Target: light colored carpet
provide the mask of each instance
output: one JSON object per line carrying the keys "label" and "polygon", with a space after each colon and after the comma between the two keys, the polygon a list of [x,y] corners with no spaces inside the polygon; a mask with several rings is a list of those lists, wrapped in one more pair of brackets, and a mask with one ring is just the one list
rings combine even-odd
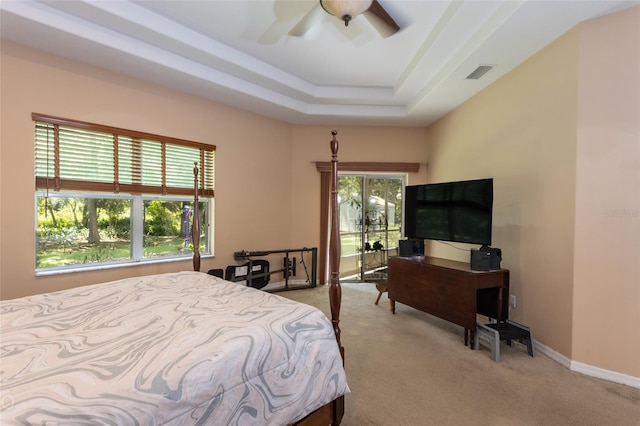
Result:
{"label": "light colored carpet", "polygon": [[[501,362],[492,362],[488,349],[473,351],[463,345],[463,328],[397,303],[395,316],[390,312],[386,294],[382,296],[379,306],[374,304],[377,294],[374,284],[345,282],[342,286],[341,338],[345,351],[347,377],[352,392],[345,398],[346,412],[342,425],[357,426],[480,425],[495,426],[510,425],[575,425],[640,426],[640,389],[618,384],[572,372],[543,355],[528,356],[525,347],[519,344],[510,347],[503,342],[501,346]],[[320,286],[316,288],[277,293],[282,296],[318,307],[329,316],[328,286]]]}

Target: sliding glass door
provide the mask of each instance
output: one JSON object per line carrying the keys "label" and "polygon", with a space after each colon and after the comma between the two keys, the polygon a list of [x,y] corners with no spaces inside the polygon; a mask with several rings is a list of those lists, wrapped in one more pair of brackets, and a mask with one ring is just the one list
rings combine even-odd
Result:
{"label": "sliding glass door", "polygon": [[402,190],[404,183],[404,176],[377,175],[371,174],[341,174],[338,179],[339,206],[340,212],[341,261],[340,276],[342,281],[366,281],[375,282],[386,281],[387,273],[387,258],[397,254],[398,241],[401,235],[402,213]]}

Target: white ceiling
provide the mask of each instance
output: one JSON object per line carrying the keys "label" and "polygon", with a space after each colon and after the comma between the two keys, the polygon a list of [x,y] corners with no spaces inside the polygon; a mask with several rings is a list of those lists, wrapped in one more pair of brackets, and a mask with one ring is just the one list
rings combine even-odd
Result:
{"label": "white ceiling", "polygon": [[[4,38],[94,65],[133,76],[291,123],[329,125],[388,125],[425,126],[438,119],[512,69],[524,60],[580,22],[638,4],[640,0],[624,1],[461,0],[457,1],[378,0],[402,29],[394,35],[384,39],[361,14],[347,27],[338,19],[323,12],[318,24],[301,38],[287,34],[317,4],[317,0],[141,1],[25,1],[1,0],[0,35]],[[495,65],[493,69],[476,81],[465,78],[480,65]]]}

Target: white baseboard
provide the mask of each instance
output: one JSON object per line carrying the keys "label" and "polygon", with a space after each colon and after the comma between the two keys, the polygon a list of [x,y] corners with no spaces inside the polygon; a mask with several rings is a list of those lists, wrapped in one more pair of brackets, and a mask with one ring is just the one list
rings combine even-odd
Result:
{"label": "white baseboard", "polygon": [[534,339],[535,350],[540,352],[572,371],[613,382],[630,386],[636,388],[640,388],[640,378],[604,369],[575,361],[572,360],[544,345]]}
{"label": "white baseboard", "polygon": [[626,385],[640,389],[640,378],[604,369],[575,361],[572,361],[570,370],[591,376]]}

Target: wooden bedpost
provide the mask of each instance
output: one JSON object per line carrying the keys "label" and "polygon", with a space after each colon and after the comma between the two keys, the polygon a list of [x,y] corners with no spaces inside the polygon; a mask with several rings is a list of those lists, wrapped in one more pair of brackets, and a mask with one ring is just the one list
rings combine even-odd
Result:
{"label": "wooden bedpost", "polygon": [[[337,154],[338,150],[337,131],[332,130],[333,139],[329,142],[332,154],[331,167],[330,200],[329,205],[330,217],[329,226],[330,230],[329,243],[329,298],[331,314],[331,320],[339,350],[344,364],[344,349],[341,344],[339,323],[340,319],[341,299],[342,295],[339,279],[340,256],[341,254],[338,216],[338,191],[337,186],[338,165]],[[342,395],[309,415],[294,425],[299,426],[311,426],[326,425],[330,422],[332,426],[340,426],[345,410],[345,397]]]}
{"label": "wooden bedpost", "polygon": [[332,133],[333,137],[330,144],[332,155],[331,166],[331,184],[330,209],[331,213],[330,228],[329,257],[330,288],[329,292],[331,313],[331,319],[339,348],[344,360],[344,349],[341,344],[339,321],[340,323],[341,293],[341,288],[339,279],[340,259],[341,253],[338,214],[338,163],[337,156],[338,148],[337,131],[333,129]]}
{"label": "wooden bedpost", "polygon": [[198,163],[194,161],[194,167],[193,171],[194,177],[194,197],[193,214],[192,231],[193,253],[193,267],[194,271],[200,271],[200,255],[199,248],[201,228],[200,223],[200,218],[198,194],[199,191],[198,186]]}

